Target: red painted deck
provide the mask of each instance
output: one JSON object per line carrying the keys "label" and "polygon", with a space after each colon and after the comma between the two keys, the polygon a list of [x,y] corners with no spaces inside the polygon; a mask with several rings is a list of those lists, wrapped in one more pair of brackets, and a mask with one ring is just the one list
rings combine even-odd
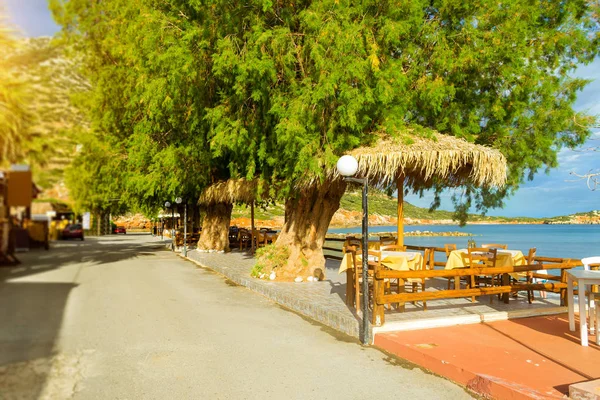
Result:
{"label": "red painted deck", "polygon": [[483,395],[499,399],[550,398],[561,398],[567,394],[569,384],[600,378],[600,347],[595,344],[595,336],[589,336],[590,347],[582,347],[579,343],[579,331],[569,332],[567,314],[562,315],[516,319],[489,323],[457,326],[413,331],[383,333],[375,335],[375,345],[467,387]]}

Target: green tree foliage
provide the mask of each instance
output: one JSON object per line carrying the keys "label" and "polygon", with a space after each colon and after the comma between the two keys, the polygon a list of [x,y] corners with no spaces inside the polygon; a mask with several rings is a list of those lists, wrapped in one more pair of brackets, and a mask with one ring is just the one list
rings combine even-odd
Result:
{"label": "green tree foliage", "polygon": [[[501,150],[509,161],[509,186],[499,190],[466,187],[462,198],[457,199],[457,210],[464,215],[471,204],[483,210],[500,205],[502,199],[538,170],[556,167],[559,148],[582,144],[588,136],[593,117],[572,110],[577,93],[587,82],[570,76],[576,65],[592,61],[599,50],[598,2],[573,0],[523,2],[519,0],[467,2],[461,0],[369,1],[354,2],[339,0],[303,1],[252,0],[241,2],[226,1],[148,0],[93,2],[85,0],[54,1],[55,14],[67,33],[87,53],[86,68],[94,87],[91,109],[98,129],[121,141],[136,194],[149,192],[149,200],[170,193],[175,182],[185,182],[196,189],[217,178],[243,176],[287,183],[276,195],[288,196],[294,183],[308,174],[321,175],[324,166],[332,166],[340,154],[359,145],[371,143],[379,133],[402,136],[405,132],[426,135],[431,129]],[[435,188],[439,192],[446,184],[440,181]]]}
{"label": "green tree foliage", "polygon": [[88,91],[90,85],[78,72],[79,60],[75,57],[67,57],[68,49],[55,43],[48,37],[19,39],[18,46],[5,53],[6,61],[10,63],[12,72],[28,89],[31,94],[23,106],[34,117],[29,129],[33,133],[27,142],[28,152],[27,161],[33,165],[36,183],[42,187],[47,188],[62,180],[64,168],[68,165],[74,155],[76,143],[75,138],[87,131],[89,127],[89,122],[83,113],[73,105],[72,97]]}
{"label": "green tree foliage", "polygon": [[110,145],[123,161],[117,168],[125,171],[122,192],[127,192],[131,206],[150,214],[155,213],[165,201],[179,196],[194,204],[202,189],[216,177],[208,152],[204,106],[210,90],[206,81],[207,72],[199,58],[204,57],[202,53],[201,30],[178,27],[159,5],[144,1],[125,1],[93,2],[74,0],[62,4],[54,2],[53,7],[57,20],[64,25],[64,36],[84,58],[82,71],[90,81],[92,90],[79,105],[88,111],[96,137]]}
{"label": "green tree foliage", "polygon": [[[318,175],[324,165],[331,165],[343,151],[374,139],[374,132],[394,133],[408,129],[424,133],[430,129],[496,148],[504,153],[509,163],[509,185],[500,191],[466,187],[462,198],[456,200],[459,216],[464,218],[471,203],[481,210],[501,204],[501,199],[541,168],[556,167],[559,148],[579,145],[588,137],[593,118],[573,110],[572,105],[586,81],[568,76],[578,64],[591,62],[598,52],[598,3],[574,1],[559,2],[537,1],[526,3],[518,1],[466,3],[462,1],[352,2],[332,0],[315,2],[255,2],[232,11],[222,4],[224,13],[247,16],[243,33],[227,35],[218,42],[213,71],[228,84],[227,97],[209,115],[221,125],[235,126],[235,122],[258,120],[259,133],[243,137],[235,130],[221,129],[215,136],[223,147],[261,137],[246,148],[257,147],[261,162],[269,166],[274,177],[292,181],[309,171]],[[435,188],[438,194],[446,184],[440,181]]]}
{"label": "green tree foliage", "polygon": [[127,210],[126,197],[122,191],[124,186],[123,181],[125,175],[122,168],[124,161],[120,154],[112,149],[110,145],[97,139],[92,135],[86,135],[83,140],[85,142],[79,145],[77,154],[70,166],[65,170],[65,177],[66,183],[70,190],[74,206],[74,210],[79,213],[90,211],[97,213],[109,212],[115,214],[119,214]]}

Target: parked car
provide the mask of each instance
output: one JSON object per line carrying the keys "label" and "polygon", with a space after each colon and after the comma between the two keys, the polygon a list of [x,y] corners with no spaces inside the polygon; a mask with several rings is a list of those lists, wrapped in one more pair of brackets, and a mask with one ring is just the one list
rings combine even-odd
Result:
{"label": "parked car", "polygon": [[84,235],[83,228],[81,224],[70,224],[65,227],[62,232],[62,238],[65,239],[77,239],[84,240]]}
{"label": "parked car", "polygon": [[114,228],[114,233],[116,234],[123,233],[121,234],[126,234],[126,230],[125,227],[121,226],[118,226]]}

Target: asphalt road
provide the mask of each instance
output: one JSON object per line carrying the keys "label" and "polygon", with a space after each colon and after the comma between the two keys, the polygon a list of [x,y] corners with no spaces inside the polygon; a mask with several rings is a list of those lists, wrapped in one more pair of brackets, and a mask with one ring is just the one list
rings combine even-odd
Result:
{"label": "asphalt road", "polygon": [[24,264],[19,268],[0,268],[0,399],[350,399],[462,399],[471,397],[462,388],[404,363],[373,348],[362,347],[358,342],[305,319],[246,289],[228,282],[221,276],[182,259],[164,248],[148,235],[128,235],[54,244],[50,251],[38,250],[18,255]]}

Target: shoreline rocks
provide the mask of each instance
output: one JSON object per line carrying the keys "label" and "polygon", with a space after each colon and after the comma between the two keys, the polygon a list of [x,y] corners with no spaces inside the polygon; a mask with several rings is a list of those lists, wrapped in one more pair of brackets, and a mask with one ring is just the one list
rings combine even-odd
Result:
{"label": "shoreline rocks", "polygon": [[[476,235],[466,232],[451,231],[447,232],[419,231],[404,232],[404,237],[471,237]],[[348,236],[353,236],[359,238],[363,236],[359,231],[358,233],[337,233],[327,234],[327,237],[332,238],[345,238]],[[368,237],[375,238],[379,238],[384,237],[395,236],[398,232],[380,232],[376,233],[370,233]]]}

